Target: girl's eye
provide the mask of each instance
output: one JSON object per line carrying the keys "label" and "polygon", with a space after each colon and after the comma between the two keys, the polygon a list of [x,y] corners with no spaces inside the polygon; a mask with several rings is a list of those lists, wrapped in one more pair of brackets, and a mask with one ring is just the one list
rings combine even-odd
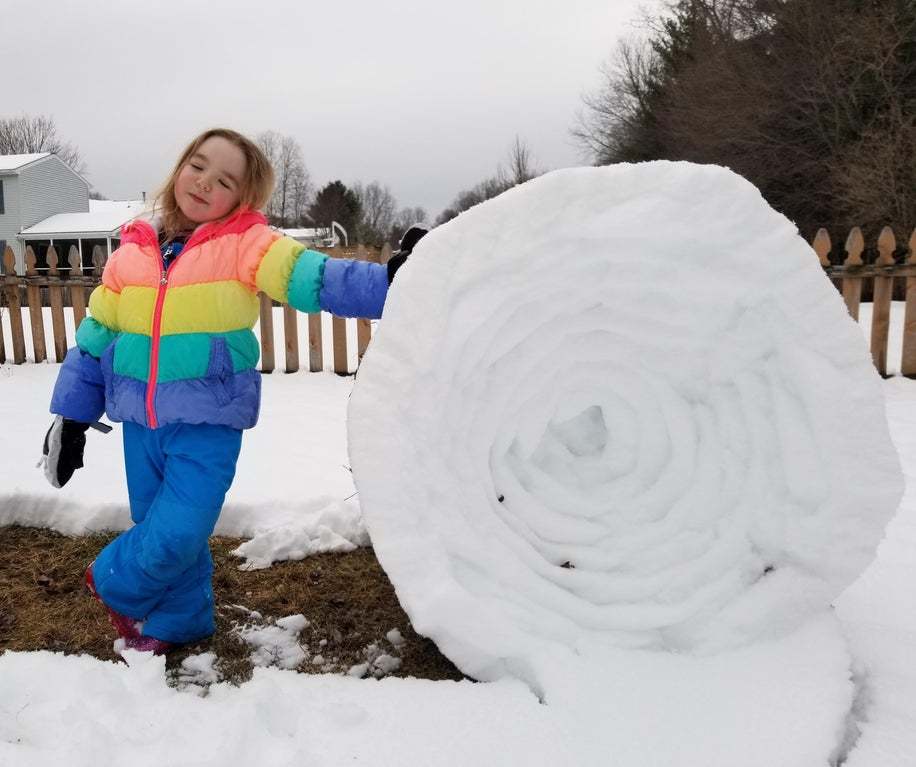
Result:
{"label": "girl's eye", "polygon": [[191,162],[191,167],[196,170],[198,171],[202,171],[203,170],[202,166],[192,163]]}
{"label": "girl's eye", "polygon": [[228,190],[230,187],[226,182],[221,179],[219,182],[222,186]]}

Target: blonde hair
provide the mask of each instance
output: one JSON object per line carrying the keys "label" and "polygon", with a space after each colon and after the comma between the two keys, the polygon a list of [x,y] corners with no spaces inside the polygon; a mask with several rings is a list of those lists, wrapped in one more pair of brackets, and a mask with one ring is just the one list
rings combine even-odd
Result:
{"label": "blonde hair", "polygon": [[265,207],[271,196],[274,184],[274,171],[263,151],[252,141],[240,133],[226,128],[214,128],[203,132],[190,142],[180,156],[168,178],[156,195],[154,202],[154,209],[161,217],[160,227],[164,237],[170,238],[187,228],[189,224],[182,214],[175,196],[175,182],[182,168],[206,140],[212,137],[220,137],[230,142],[240,149],[245,157],[246,167],[245,173],[239,184],[240,199],[239,206],[227,216],[227,218],[240,210],[247,209],[259,210]]}

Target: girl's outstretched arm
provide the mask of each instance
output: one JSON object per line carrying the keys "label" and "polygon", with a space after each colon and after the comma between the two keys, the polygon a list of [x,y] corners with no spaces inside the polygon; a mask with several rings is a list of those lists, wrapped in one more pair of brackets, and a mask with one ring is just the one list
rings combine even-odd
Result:
{"label": "girl's outstretched arm", "polygon": [[272,298],[304,312],[313,313],[323,310],[342,317],[359,317],[373,319],[381,317],[389,285],[389,268],[385,265],[351,259],[330,258],[324,254],[307,249],[295,240],[282,236],[266,227],[257,226],[246,232],[241,244],[240,275],[244,282],[264,292]]}

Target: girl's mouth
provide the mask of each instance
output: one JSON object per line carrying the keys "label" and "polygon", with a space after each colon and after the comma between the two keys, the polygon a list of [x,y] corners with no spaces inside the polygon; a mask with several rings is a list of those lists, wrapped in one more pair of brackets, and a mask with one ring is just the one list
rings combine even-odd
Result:
{"label": "girl's mouth", "polygon": [[192,193],[189,193],[189,195],[193,200],[199,204],[206,205],[209,203],[204,199]]}

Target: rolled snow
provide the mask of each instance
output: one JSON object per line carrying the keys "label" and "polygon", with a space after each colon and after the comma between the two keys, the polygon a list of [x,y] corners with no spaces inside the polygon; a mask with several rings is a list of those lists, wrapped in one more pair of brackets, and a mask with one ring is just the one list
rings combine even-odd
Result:
{"label": "rolled snow", "polygon": [[888,434],[882,394],[861,335],[793,224],[769,207],[751,184],[722,167],[660,162],[556,171],[524,184],[434,230],[420,243],[397,279],[351,397],[348,424],[351,464],[373,545],[417,631],[431,637],[458,666],[475,677],[528,676],[536,655],[556,646],[579,653],[609,645],[705,653],[785,634],[828,605],[867,565],[902,494],[903,478]]}

